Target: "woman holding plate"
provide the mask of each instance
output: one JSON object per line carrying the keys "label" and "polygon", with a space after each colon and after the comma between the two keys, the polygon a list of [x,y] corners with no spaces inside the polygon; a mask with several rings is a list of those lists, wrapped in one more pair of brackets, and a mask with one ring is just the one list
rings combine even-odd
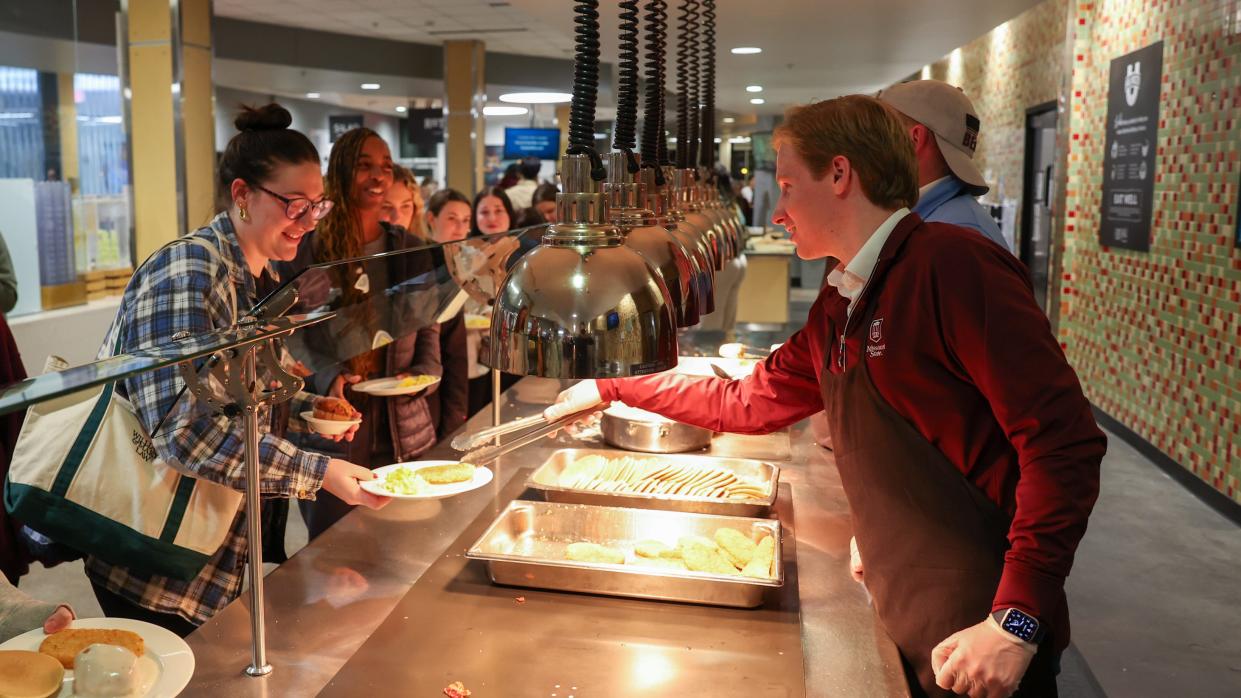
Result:
{"label": "woman holding plate", "polygon": [[[274,104],[258,109],[245,108],[235,121],[239,132],[228,143],[219,162],[217,183],[223,210],[208,225],[158,250],[138,268],[128,286],[98,358],[141,351],[170,343],[183,334],[194,336],[234,326],[258,302],[260,288],[275,284],[274,262],[294,258],[305,235],[333,205],[324,199],[318,152],[305,135],[289,128],[292,118],[288,111]],[[247,554],[246,512],[239,509],[219,550],[192,580],[173,579],[139,566],[123,566],[92,555],[86,558],[85,571],[106,616],[144,620],[184,637],[241,594]],[[244,439],[240,421],[221,415],[196,411],[190,400],[178,400],[184,384],[175,365],[117,381],[116,392],[128,398],[160,457],[200,479],[244,491]],[[359,480],[374,479],[371,471],[341,459],[304,450],[269,432],[268,409],[260,409],[259,455],[264,498],[327,498],[378,508],[388,501],[360,489]],[[294,413],[319,407],[315,396],[299,393],[292,401]],[[353,439],[356,430],[347,427],[334,439]]]}
{"label": "woman holding plate", "polygon": [[[402,333],[395,319],[385,331],[376,333],[370,350],[348,359],[337,374],[319,373],[311,379],[317,392],[345,400],[360,411],[362,423],[355,439],[347,444],[332,443],[315,436],[303,437],[306,447],[330,453],[344,446],[349,460],[371,468],[415,459],[436,443],[440,402],[426,399],[437,391],[442,371],[439,324],[427,324],[413,332]],[[290,266],[294,272],[312,264],[341,261],[425,245],[403,227],[384,222],[385,198],[394,183],[394,164],[387,144],[372,129],[356,128],[339,137],[332,149],[324,184],[327,198],[334,204]],[[370,326],[366,313],[386,313],[389,301],[378,299],[392,286],[434,268],[431,254],[412,253],[385,260],[345,265],[333,270],[333,285],[339,290],[341,307],[353,307],[352,318]],[[351,510],[352,505],[327,495],[300,505],[312,540]],[[425,323],[415,319],[406,324],[417,326]]]}

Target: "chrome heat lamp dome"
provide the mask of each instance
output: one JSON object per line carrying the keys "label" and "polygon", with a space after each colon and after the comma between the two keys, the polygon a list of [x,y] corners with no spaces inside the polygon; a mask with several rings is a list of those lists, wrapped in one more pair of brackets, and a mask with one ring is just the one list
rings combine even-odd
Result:
{"label": "chrome heat lamp dome", "polygon": [[621,229],[627,246],[638,251],[659,274],[668,289],[676,317],[676,325],[683,328],[694,326],[699,322],[701,304],[698,297],[701,283],[698,264],[681,242],[666,228],[662,219],[650,208],[642,208],[638,203],[646,199],[643,183],[635,182],[627,169],[625,152],[612,152],[609,159],[609,180],[604,186],[610,221]]}
{"label": "chrome heat lamp dome", "polygon": [[511,270],[497,296],[491,329],[491,367],[508,373],[567,379],[618,377],[649,374],[673,368],[677,361],[676,319],[668,288],[640,253],[625,245],[623,233],[607,222],[606,206],[591,177],[591,161],[587,155],[569,154],[561,162],[565,191],[556,197],[560,222],[550,226],[540,246],[525,255]]}

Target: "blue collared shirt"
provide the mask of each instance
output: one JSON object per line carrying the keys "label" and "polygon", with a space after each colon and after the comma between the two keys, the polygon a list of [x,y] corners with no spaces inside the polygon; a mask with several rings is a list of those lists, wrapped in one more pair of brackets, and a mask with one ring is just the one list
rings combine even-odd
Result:
{"label": "blue collared shirt", "polygon": [[1007,250],[1012,251],[993,218],[975,198],[969,194],[964,183],[955,177],[947,176],[931,184],[927,190],[921,193],[919,200],[912,210],[925,221],[946,223],[974,229]]}

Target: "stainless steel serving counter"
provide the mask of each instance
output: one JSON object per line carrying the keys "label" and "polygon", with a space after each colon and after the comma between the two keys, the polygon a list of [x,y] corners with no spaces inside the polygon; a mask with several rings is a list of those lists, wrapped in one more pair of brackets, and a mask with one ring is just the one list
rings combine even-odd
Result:
{"label": "stainless steel serving counter", "polygon": [[[393,503],[379,512],[357,509],[267,577],[268,657],[275,671],[264,679],[244,676],[249,657],[248,599],[239,599],[188,638],[198,664],[186,696],[438,695],[410,682],[423,668],[438,681],[454,658],[417,642],[431,623],[451,622],[442,611],[452,608],[455,614],[553,611],[562,632],[553,643],[512,631],[479,635],[479,647],[502,665],[491,669],[513,678],[539,676],[539,681],[480,686],[461,676],[477,698],[521,696],[677,695],[904,696],[908,694],[896,649],[879,626],[864,591],[848,574],[849,513],[830,454],[815,444],[805,421],[783,435],[717,438],[710,454],[773,458],[781,467],[781,511],[789,512],[795,584],[760,609],[748,611],[514,589],[487,591],[482,563],[453,560],[477,527],[522,493],[524,478],[555,449],[579,444],[565,435],[523,448],[493,463],[495,481],[482,489],[445,500]],[[554,400],[562,382],[528,377],[505,393],[504,420],[532,414]],[[795,660],[770,652],[799,621],[802,676],[786,675]],[[779,683],[730,671],[730,667],[752,666],[764,656],[785,673]],[[591,689],[574,692],[572,680],[560,686],[540,680],[576,666]],[[726,620],[733,624],[730,637],[712,645],[712,624]],[[491,425],[488,409],[465,425],[470,431]],[[454,458],[446,443],[427,453],[426,458]],[[699,636],[700,653],[683,644],[687,634]],[[460,656],[458,667],[478,666],[479,658]],[[642,638],[641,647],[625,646],[622,639]],[[570,641],[588,627],[589,642]],[[531,599],[528,609],[514,599],[523,594]],[[624,669],[608,662],[624,656]],[[684,693],[686,685],[697,685],[699,692]]]}

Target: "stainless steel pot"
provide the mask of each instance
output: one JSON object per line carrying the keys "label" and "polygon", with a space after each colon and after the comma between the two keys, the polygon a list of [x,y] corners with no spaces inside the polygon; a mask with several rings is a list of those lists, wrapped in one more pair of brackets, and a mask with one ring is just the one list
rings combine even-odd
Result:
{"label": "stainless steel pot", "polygon": [[703,449],[710,445],[712,432],[704,428],[656,417],[646,418],[622,415],[606,409],[602,414],[600,426],[603,438],[608,444],[627,450],[655,453],[677,453]]}

